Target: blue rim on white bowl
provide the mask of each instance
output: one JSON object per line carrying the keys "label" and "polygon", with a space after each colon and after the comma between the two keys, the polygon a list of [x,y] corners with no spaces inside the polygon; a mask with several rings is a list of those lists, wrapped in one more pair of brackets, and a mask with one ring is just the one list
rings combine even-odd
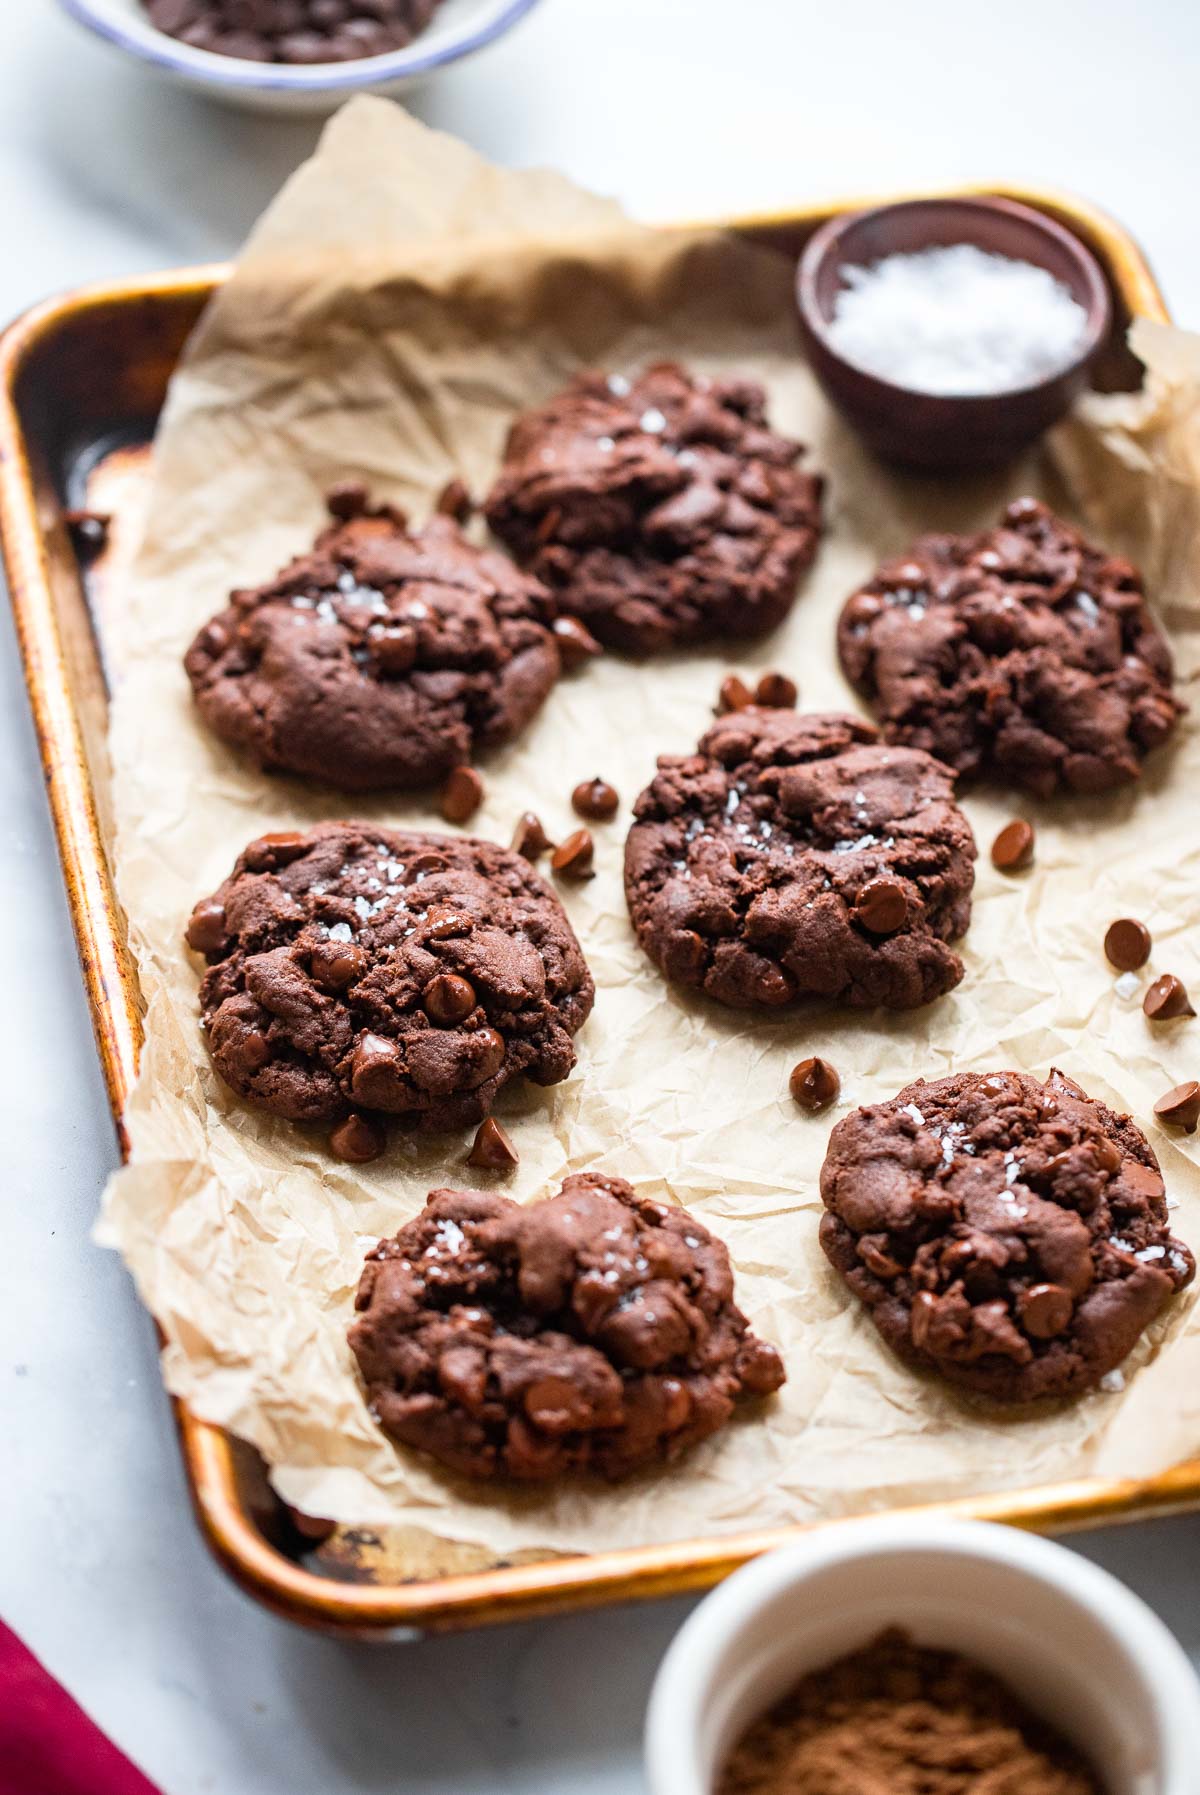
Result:
{"label": "blue rim on white bowl", "polygon": [[59,0],[68,16],[112,45],[136,57],[165,74],[216,96],[249,104],[304,110],[327,108],[355,92],[394,92],[492,44],[532,10],[539,0],[446,0],[426,29],[407,48],[349,62],[300,65],[253,62],[191,47],[154,27],[139,0]]}

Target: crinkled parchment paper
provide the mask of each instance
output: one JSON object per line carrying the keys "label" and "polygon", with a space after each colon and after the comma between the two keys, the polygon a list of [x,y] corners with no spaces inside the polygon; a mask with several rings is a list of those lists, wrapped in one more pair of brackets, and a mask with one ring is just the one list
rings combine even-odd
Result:
{"label": "crinkled parchment paper", "polygon": [[[686,1537],[1087,1475],[1152,1473],[1200,1449],[1200,1317],[1190,1291],[1130,1359],[1124,1388],[1036,1414],[999,1416],[899,1367],[827,1267],[817,1247],[818,1173],[833,1116],[806,1118],[787,1099],[787,1070],[803,1054],[826,1054],[843,1073],[841,1109],[887,1096],[914,1075],[1013,1066],[1044,1074],[1055,1064],[1145,1124],[1162,1089],[1200,1068],[1200,1023],[1150,1030],[1136,997],[1120,998],[1099,943],[1115,914],[1144,917],[1156,941],[1146,979],[1169,968],[1200,990],[1200,744],[1195,713],[1138,788],[1110,800],[1016,806],[1038,824],[1038,864],[1028,876],[1000,877],[985,850],[1014,800],[972,792],[965,803],[983,851],[961,987],[914,1015],[802,1013],[756,1021],[672,993],[634,948],[619,875],[627,807],[651,775],[656,754],[694,745],[725,671],[780,666],[798,676],[807,708],[854,707],[834,660],[837,605],[874,562],[925,527],[975,528],[1029,487],[1063,503],[1069,489],[1096,532],[1144,562],[1187,681],[1200,661],[1200,347],[1177,332],[1139,328],[1135,344],[1153,372],[1147,397],[1091,399],[1038,463],[971,485],[899,479],[872,465],[827,409],[797,351],[787,262],[729,238],[652,234],[555,176],[501,172],[381,102],[358,100],[332,123],[316,156],[278,198],[197,332],[166,407],[145,544],[107,645],[117,678],[111,732],[119,873],[148,1007],[143,1071],[127,1117],[134,1157],[109,1187],[100,1238],[122,1250],[166,1337],[166,1380],[200,1414],[254,1441],[289,1501],[348,1523],[403,1523],[491,1549],[592,1549]],[[382,1161],[356,1171],[330,1160],[319,1137],[242,1108],[211,1073],[197,1022],[197,969],[180,940],[187,913],[257,832],[354,812],[409,826],[443,828],[431,800],[399,796],[358,804],[251,771],[203,732],[179,660],[193,632],[235,584],[256,581],[310,541],[326,483],[354,474],[422,518],[450,473],[485,490],[513,411],[550,393],[580,363],[624,369],[671,354],[766,380],[776,423],[806,440],[830,477],[830,530],[790,620],[766,645],[634,663],[611,656],[563,683],[525,739],[484,765],[488,797],[474,829],[504,842],[526,807],[563,832],[572,785],[598,772],[621,789],[625,819],[598,828],[597,878],[563,894],[600,990],[572,1078],[554,1090],[511,1093],[501,1112],[522,1155],[510,1192],[533,1199],[575,1168],[600,1167],[694,1208],[731,1246],[744,1308],[785,1355],[790,1379],[780,1397],[674,1467],[623,1487],[516,1493],[466,1487],[382,1437],[367,1413],[344,1337],[364,1248],[417,1211],[430,1187],[483,1179],[463,1165],[468,1137],[394,1141]],[[1184,1237],[1200,1248],[1200,1186],[1189,1142],[1151,1127]]]}

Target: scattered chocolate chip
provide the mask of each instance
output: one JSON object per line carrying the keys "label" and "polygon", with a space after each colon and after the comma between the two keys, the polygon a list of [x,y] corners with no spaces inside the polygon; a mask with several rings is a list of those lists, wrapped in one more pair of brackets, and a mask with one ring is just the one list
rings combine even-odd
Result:
{"label": "scattered chocolate chip", "polygon": [[737,675],[730,674],[723,679],[719,688],[716,714],[720,715],[746,708],[754,702],[754,695],[749,686]]}
{"label": "scattered chocolate chip", "polygon": [[1049,1339],[1059,1334],[1067,1327],[1073,1312],[1073,1302],[1070,1292],[1063,1286],[1051,1283],[1039,1283],[1028,1288],[1018,1300],[1018,1314],[1026,1333],[1038,1339]]}
{"label": "scattered chocolate chip", "polygon": [[64,520],[77,555],[82,562],[89,563],[99,557],[107,546],[111,521],[110,516],[81,508],[71,508],[64,513]]}
{"label": "scattered chocolate chip", "polygon": [[443,488],[436,502],[436,509],[438,513],[449,516],[461,524],[467,522],[474,510],[474,502],[468,489],[462,480],[456,477],[449,480]]}
{"label": "scattered chocolate chip", "polygon": [[1110,963],[1120,971],[1135,971],[1144,966],[1150,955],[1152,944],[1151,933],[1144,924],[1132,918],[1122,918],[1115,921],[1109,926],[1104,939],[1104,952]]}
{"label": "scattered chocolate chip", "polygon": [[529,861],[534,862],[548,849],[554,848],[554,844],[546,834],[543,825],[535,813],[525,812],[521,816],[515,829],[511,845],[513,850]]}
{"label": "scattered chocolate chip", "polygon": [[329,1148],[336,1157],[349,1163],[360,1164],[374,1160],[382,1154],[386,1145],[386,1137],[383,1127],[376,1122],[355,1112],[350,1114],[331,1131],[329,1138]]}
{"label": "scattered chocolate chip", "polygon": [[1189,1080],[1167,1091],[1154,1105],[1154,1113],[1162,1123],[1183,1128],[1189,1134],[1195,1132],[1200,1116],[1200,1081]]}
{"label": "scattered chocolate chip", "polygon": [[362,975],[370,961],[365,951],[353,943],[330,939],[316,943],[310,957],[310,968],[314,978],[327,989],[338,991],[346,988]]}
{"label": "scattered chocolate chip", "polygon": [[879,934],[893,933],[904,925],[908,912],[908,900],[902,885],[883,876],[867,881],[860,891],[856,900],[853,913],[856,920],[872,933]]}
{"label": "scattered chocolate chip", "polygon": [[554,872],[566,879],[584,881],[594,876],[593,858],[595,846],[589,830],[581,829],[571,834],[555,850],[551,859],[551,866]]}
{"label": "scattered chocolate chip", "polygon": [[509,1171],[519,1163],[519,1156],[508,1134],[493,1117],[487,1117],[480,1126],[466,1162],[476,1168],[498,1171]]}
{"label": "scattered chocolate chip", "polygon": [[577,814],[588,820],[603,821],[611,820],[619,808],[619,794],[613,786],[598,777],[589,781],[585,781],[576,786],[572,794],[572,805]]}
{"label": "scattered chocolate chip", "polygon": [[995,837],[991,850],[991,858],[994,866],[1000,871],[1009,872],[1025,869],[1032,864],[1035,844],[1035,833],[1031,824],[1023,819],[1015,819],[1004,826]]}
{"label": "scattered chocolate chip", "polygon": [[571,672],[602,653],[601,645],[579,619],[572,616],[561,616],[553,623],[553,632],[564,671]]}
{"label": "scattered chocolate chip", "polygon": [[209,900],[198,904],[191,914],[185,936],[188,946],[197,952],[205,954],[218,951],[226,939],[226,913],[223,905],[218,902]]}
{"label": "scattered chocolate chip", "polygon": [[781,672],[771,671],[762,675],[758,681],[754,695],[754,702],[763,707],[791,709],[795,707],[798,696],[798,689],[795,682]]}
{"label": "scattered chocolate chip", "polygon": [[342,521],[347,521],[365,514],[369,508],[369,494],[365,483],[355,480],[345,480],[334,485],[326,493],[326,506],[331,516]]}
{"label": "scattered chocolate chip", "polygon": [[477,771],[471,767],[461,766],[452,771],[443,787],[440,801],[441,813],[446,820],[455,823],[464,823],[477,811],[483,799],[483,782]]}
{"label": "scattered chocolate chip", "polygon": [[831,1063],[819,1057],[812,1057],[803,1060],[794,1067],[789,1077],[789,1090],[793,1099],[800,1107],[814,1113],[823,1109],[835,1101],[840,1091],[840,1077]]}
{"label": "scattered chocolate chip", "polygon": [[444,973],[435,976],[425,989],[423,999],[426,1011],[433,1021],[444,1026],[452,1026],[464,1020],[476,1007],[477,999],[475,989],[467,979],[457,975]]}
{"label": "scattered chocolate chip", "polygon": [[1163,1021],[1196,1015],[1183,982],[1177,976],[1169,973],[1162,975],[1149,986],[1143,1000],[1143,1011],[1150,1020]]}

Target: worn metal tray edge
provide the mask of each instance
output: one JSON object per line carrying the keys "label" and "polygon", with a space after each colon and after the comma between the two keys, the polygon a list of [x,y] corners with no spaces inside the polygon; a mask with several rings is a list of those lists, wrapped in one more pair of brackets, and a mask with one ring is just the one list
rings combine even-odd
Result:
{"label": "worn metal tray edge", "polygon": [[[86,990],[122,1155],[129,1153],[122,1115],[137,1069],[141,1024],[137,978],[112,880],[80,720],[76,711],[51,589],[47,533],[59,522],[39,517],[26,433],[17,403],[18,372],[43,337],[82,312],[163,298],[203,300],[228,276],[226,265],[210,265],[87,287],[36,306],[0,336],[0,542]],[[173,1403],[196,1518],[215,1557],[244,1589],[273,1611],[296,1622],[348,1635],[393,1639],[708,1588],[747,1560],[809,1529],[797,1527],[540,1561],[387,1585],[343,1584],[294,1562],[264,1537],[239,1496],[230,1437]],[[1145,1480],[1091,1479],[919,1506],[908,1514],[971,1516],[1049,1532],[1200,1507],[1200,1459]],[[1098,251],[1127,314],[1168,321],[1161,293],[1139,247],[1113,219],[1086,203],[1056,191],[983,183],[952,191],[1002,194],[1053,214]],[[711,221],[761,238],[810,231],[832,214],[876,201],[860,197],[841,203]]]}

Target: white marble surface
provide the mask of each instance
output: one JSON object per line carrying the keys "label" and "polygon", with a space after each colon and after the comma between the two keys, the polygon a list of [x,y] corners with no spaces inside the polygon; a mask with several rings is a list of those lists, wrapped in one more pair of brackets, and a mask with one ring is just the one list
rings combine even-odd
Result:
{"label": "white marble surface", "polygon": [[[0,1077],[8,1159],[0,1281],[0,1611],[170,1795],[321,1795],[402,1789],[417,1795],[630,1795],[640,1790],[639,1733],[648,1678],[687,1605],[681,1602],[393,1650],[332,1644],[279,1625],[231,1589],[206,1556],[191,1524],[147,1322],[118,1264],[88,1244],[88,1228],[114,1148],[77,973],[8,617],[0,621],[0,884],[6,953]],[[506,163],[554,162],[648,217],[693,216],[829,194],[998,175],[1072,188],[1108,206],[1142,237],[1179,317],[1200,320],[1200,240],[1194,220],[1200,13],[1191,0],[1145,0],[1136,11],[1123,0],[1012,0],[986,8],[943,0],[550,0],[502,47],[416,96],[413,109]],[[176,94],[68,28],[50,0],[0,0],[0,315],[79,280],[225,256],[314,138],[313,127],[252,120]],[[1174,1520],[1075,1541],[1147,1596],[1200,1658],[1200,1520]]]}

